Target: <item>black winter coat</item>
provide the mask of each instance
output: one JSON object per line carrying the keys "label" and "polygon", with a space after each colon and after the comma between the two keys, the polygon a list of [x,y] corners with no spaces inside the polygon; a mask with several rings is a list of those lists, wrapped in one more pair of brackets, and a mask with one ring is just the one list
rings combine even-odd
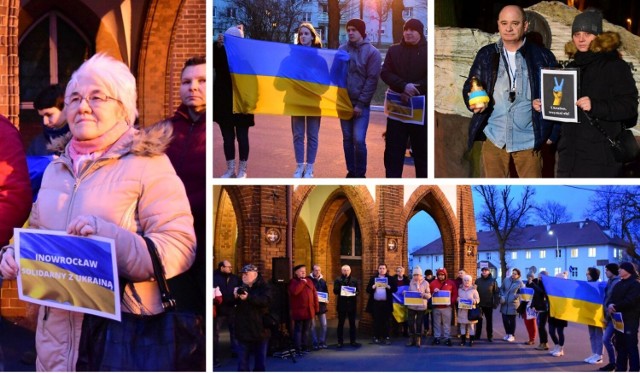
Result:
{"label": "black winter coat", "polygon": [[499,288],[495,279],[490,273],[486,278],[481,276],[476,279],[475,283],[480,298],[479,307],[494,307],[494,298],[499,297]]}
{"label": "black winter coat", "polygon": [[243,343],[253,343],[260,342],[270,337],[269,329],[265,329],[264,324],[263,317],[268,313],[271,302],[271,294],[269,286],[260,275],[259,275],[251,288],[249,288],[247,299],[243,301],[238,298],[235,302],[235,328],[236,338]]}
{"label": "black winter coat", "polygon": [[[591,51],[575,53],[574,60],[567,66],[579,69],[579,97],[589,96],[591,103],[590,117],[598,122],[611,138],[615,138],[625,126],[634,126],[637,120],[638,91],[628,63],[621,59],[617,49],[620,45],[619,38],[616,33],[605,32],[592,41],[590,48],[600,46],[603,50],[597,53]],[[623,165],[616,162],[607,140],[599,130],[589,124],[589,120],[583,111],[579,110],[579,123],[562,124],[561,137],[558,146],[558,159],[557,177],[618,177]]]}
{"label": "black winter coat", "polygon": [[411,45],[406,43],[403,38],[401,43],[392,45],[387,52],[381,71],[381,78],[394,92],[403,93],[406,84],[411,83],[418,85],[418,90],[421,95],[426,95],[428,84],[427,78],[428,66],[427,43],[423,34],[417,45]]}
{"label": "black winter coat", "polygon": [[[397,290],[397,282],[388,274],[384,276],[387,278],[387,282],[390,288],[386,290],[386,304],[388,313],[393,311],[393,295]],[[372,288],[375,282],[375,279],[379,277],[377,275],[372,277],[371,277],[367,286],[366,290],[369,295],[368,304],[367,302],[366,311],[372,313],[373,311],[373,306],[374,296],[375,290]]]}
{"label": "black winter coat", "polygon": [[254,114],[233,114],[233,101],[232,84],[225,47],[216,42],[213,48],[213,57],[215,74],[214,85],[214,96],[213,100],[214,112],[213,116],[215,121],[221,126],[254,126]]}
{"label": "black winter coat", "polygon": [[[316,289],[317,290],[315,291],[328,293],[328,287],[326,282],[323,277],[317,279],[312,276],[307,277],[312,280]],[[323,314],[327,312],[327,303],[321,302],[319,302],[319,310],[316,314]]]}
{"label": "black winter coat", "polygon": [[[357,304],[358,287],[358,283],[357,279],[350,276],[349,277],[341,276],[334,281],[334,290],[333,288],[334,295],[336,295],[338,300],[337,303],[337,311],[355,311]],[[348,286],[356,288],[356,296],[350,297],[340,296],[342,286]]]}
{"label": "black winter coat", "polygon": [[548,299],[543,283],[538,279],[534,279],[533,284],[527,284],[528,287],[532,287],[534,290],[531,307],[535,309],[536,311],[541,312],[545,312],[549,310],[549,306]]}
{"label": "black winter coat", "polygon": [[613,288],[607,306],[613,304],[617,312],[621,312],[623,318],[625,333],[637,333],[638,331],[640,315],[640,283],[637,275],[626,279],[621,279]]}
{"label": "black winter coat", "polygon": [[232,274],[227,275],[223,273],[219,270],[215,270],[214,275],[214,286],[219,286],[221,292],[223,297],[223,301],[222,304],[218,306],[217,316],[230,316],[233,314],[233,310],[235,303],[235,298],[233,292],[235,287],[240,287],[241,281],[236,275]]}
{"label": "black winter coat", "polygon": [[[497,43],[493,43],[481,48],[477,54],[463,88],[463,100],[469,109],[469,94],[471,87],[471,78],[475,76],[479,79],[491,99],[493,94],[503,47],[502,41],[500,39]],[[545,48],[537,45],[533,41],[528,41],[517,51],[524,56],[529,73],[529,81],[532,101],[541,97],[540,85],[540,68],[557,67],[557,62],[552,52]],[[556,142],[559,132],[559,123],[545,120],[539,112],[532,110],[532,117],[534,133],[534,149],[540,149],[547,139]],[[469,127],[468,148],[472,149],[474,141],[485,141],[486,137],[483,131],[493,110],[494,101],[492,98],[486,109],[481,113],[473,114]]]}

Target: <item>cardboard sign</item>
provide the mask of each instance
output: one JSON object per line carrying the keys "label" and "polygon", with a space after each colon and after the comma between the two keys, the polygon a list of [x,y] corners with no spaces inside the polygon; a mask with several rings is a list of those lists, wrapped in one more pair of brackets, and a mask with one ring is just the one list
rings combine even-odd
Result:
{"label": "cardboard sign", "polygon": [[473,309],[473,300],[469,299],[459,299],[458,306],[459,309]]}
{"label": "cardboard sign", "polygon": [[329,303],[329,297],[328,293],[324,292],[317,292],[318,296],[318,301],[322,303]]}
{"label": "cardboard sign", "polygon": [[422,297],[422,293],[417,291],[404,291],[403,296],[404,294],[404,305],[413,305],[420,306],[424,305],[424,301]]}
{"label": "cardboard sign", "polygon": [[451,305],[451,292],[449,291],[444,290],[440,290],[432,295],[432,304],[435,305],[447,305],[445,306]]}
{"label": "cardboard sign", "polygon": [[355,287],[345,286],[341,286],[341,290],[340,295],[343,296],[349,297],[354,296],[356,296],[356,289]]}

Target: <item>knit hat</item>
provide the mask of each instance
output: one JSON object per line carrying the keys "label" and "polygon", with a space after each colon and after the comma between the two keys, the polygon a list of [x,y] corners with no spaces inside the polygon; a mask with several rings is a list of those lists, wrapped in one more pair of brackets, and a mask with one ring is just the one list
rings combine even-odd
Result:
{"label": "knit hat", "polygon": [[636,274],[636,269],[634,265],[632,263],[628,262],[624,262],[619,265],[619,269],[622,269],[632,275]]}
{"label": "knit hat", "polygon": [[619,268],[618,264],[614,263],[609,263],[605,265],[605,268],[615,276],[619,275]]}
{"label": "knit hat", "polygon": [[484,267],[480,269],[482,270],[480,271],[490,271],[489,267]]}
{"label": "knit hat", "polygon": [[407,20],[403,27],[403,31],[404,30],[410,29],[418,32],[422,35],[424,35],[424,26],[422,22],[416,19],[411,19]]}
{"label": "knit hat", "polygon": [[447,277],[447,272],[445,268],[438,268],[436,272],[436,276],[442,274],[444,274],[445,278]]}
{"label": "knit hat", "polygon": [[301,268],[306,267],[306,265],[302,264],[300,264],[293,267],[293,272],[295,272]]}
{"label": "knit hat", "polygon": [[433,271],[431,269],[426,269],[428,270],[425,270],[424,274],[426,275],[424,276],[429,276],[429,275],[433,276]]}
{"label": "knit hat", "polygon": [[597,35],[602,34],[602,15],[600,12],[593,10],[589,10],[577,15],[574,19],[572,27],[572,35],[578,32],[582,31]]}
{"label": "knit hat", "polygon": [[346,27],[352,26],[355,27],[360,34],[362,38],[366,38],[366,25],[364,21],[360,19],[356,18],[355,18],[348,21]]}
{"label": "knit hat", "polygon": [[422,275],[422,270],[420,266],[415,266],[413,269],[412,275]]}
{"label": "knit hat", "polygon": [[236,26],[231,26],[233,27],[229,27],[225,32],[225,35],[229,35],[237,37],[244,38],[244,35],[243,30]]}

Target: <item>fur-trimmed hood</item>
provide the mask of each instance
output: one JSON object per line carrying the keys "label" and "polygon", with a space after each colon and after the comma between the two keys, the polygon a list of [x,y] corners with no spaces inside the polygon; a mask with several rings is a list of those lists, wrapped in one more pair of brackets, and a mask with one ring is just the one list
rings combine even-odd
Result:
{"label": "fur-trimmed hood", "polygon": [[[590,44],[589,51],[594,53],[609,52],[617,50],[621,45],[621,40],[620,35],[616,32],[607,31],[609,32],[604,32],[596,37]],[[565,44],[565,52],[571,60],[578,51],[573,41],[570,41]]]}
{"label": "fur-trimmed hood", "polygon": [[[122,143],[122,147],[128,147],[130,153],[139,156],[152,157],[164,154],[172,139],[173,129],[171,121],[165,120],[144,128],[134,130],[132,136],[127,132],[124,136],[131,136],[131,139]],[[66,149],[72,137],[72,133],[70,132],[63,136],[53,139],[47,149],[61,154],[66,152]],[[116,144],[120,143],[119,139]]]}

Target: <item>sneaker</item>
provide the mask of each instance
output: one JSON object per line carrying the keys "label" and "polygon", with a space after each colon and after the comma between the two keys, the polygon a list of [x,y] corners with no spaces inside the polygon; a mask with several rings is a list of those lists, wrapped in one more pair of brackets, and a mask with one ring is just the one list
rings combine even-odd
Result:
{"label": "sneaker", "polygon": [[374,337],[372,341],[373,344],[379,344],[380,342],[380,340],[379,339]]}
{"label": "sneaker", "polygon": [[318,346],[322,349],[326,349],[329,347],[323,342]]}
{"label": "sneaker", "polygon": [[564,354],[563,347],[561,346],[559,346],[556,352],[553,353],[552,356],[557,357],[563,356]]}
{"label": "sneaker", "polygon": [[507,341],[509,339],[510,335],[508,334],[504,336],[503,339],[503,340]]}
{"label": "sneaker", "polygon": [[552,355],[556,352],[558,351],[559,347],[559,345],[555,345],[549,352],[550,355]]}
{"label": "sneaker", "polygon": [[293,175],[294,178],[302,178],[303,175],[305,170],[305,164],[303,163],[298,163]]}
{"label": "sneaker", "polygon": [[316,344],[313,345],[313,350],[316,351],[320,349],[320,346]]}
{"label": "sneaker", "polygon": [[587,363],[592,364],[601,364],[603,362],[602,355],[594,355],[594,357]]}
{"label": "sneaker", "polygon": [[509,335],[508,339],[506,340],[509,342],[513,342],[515,341],[515,337],[513,335]]}
{"label": "sneaker", "polygon": [[582,360],[586,363],[588,363],[597,356],[599,355],[597,355],[593,354],[588,357]]}
{"label": "sneaker", "polygon": [[615,371],[616,367],[616,364],[612,363],[610,363],[598,369],[599,371],[608,372]]}

